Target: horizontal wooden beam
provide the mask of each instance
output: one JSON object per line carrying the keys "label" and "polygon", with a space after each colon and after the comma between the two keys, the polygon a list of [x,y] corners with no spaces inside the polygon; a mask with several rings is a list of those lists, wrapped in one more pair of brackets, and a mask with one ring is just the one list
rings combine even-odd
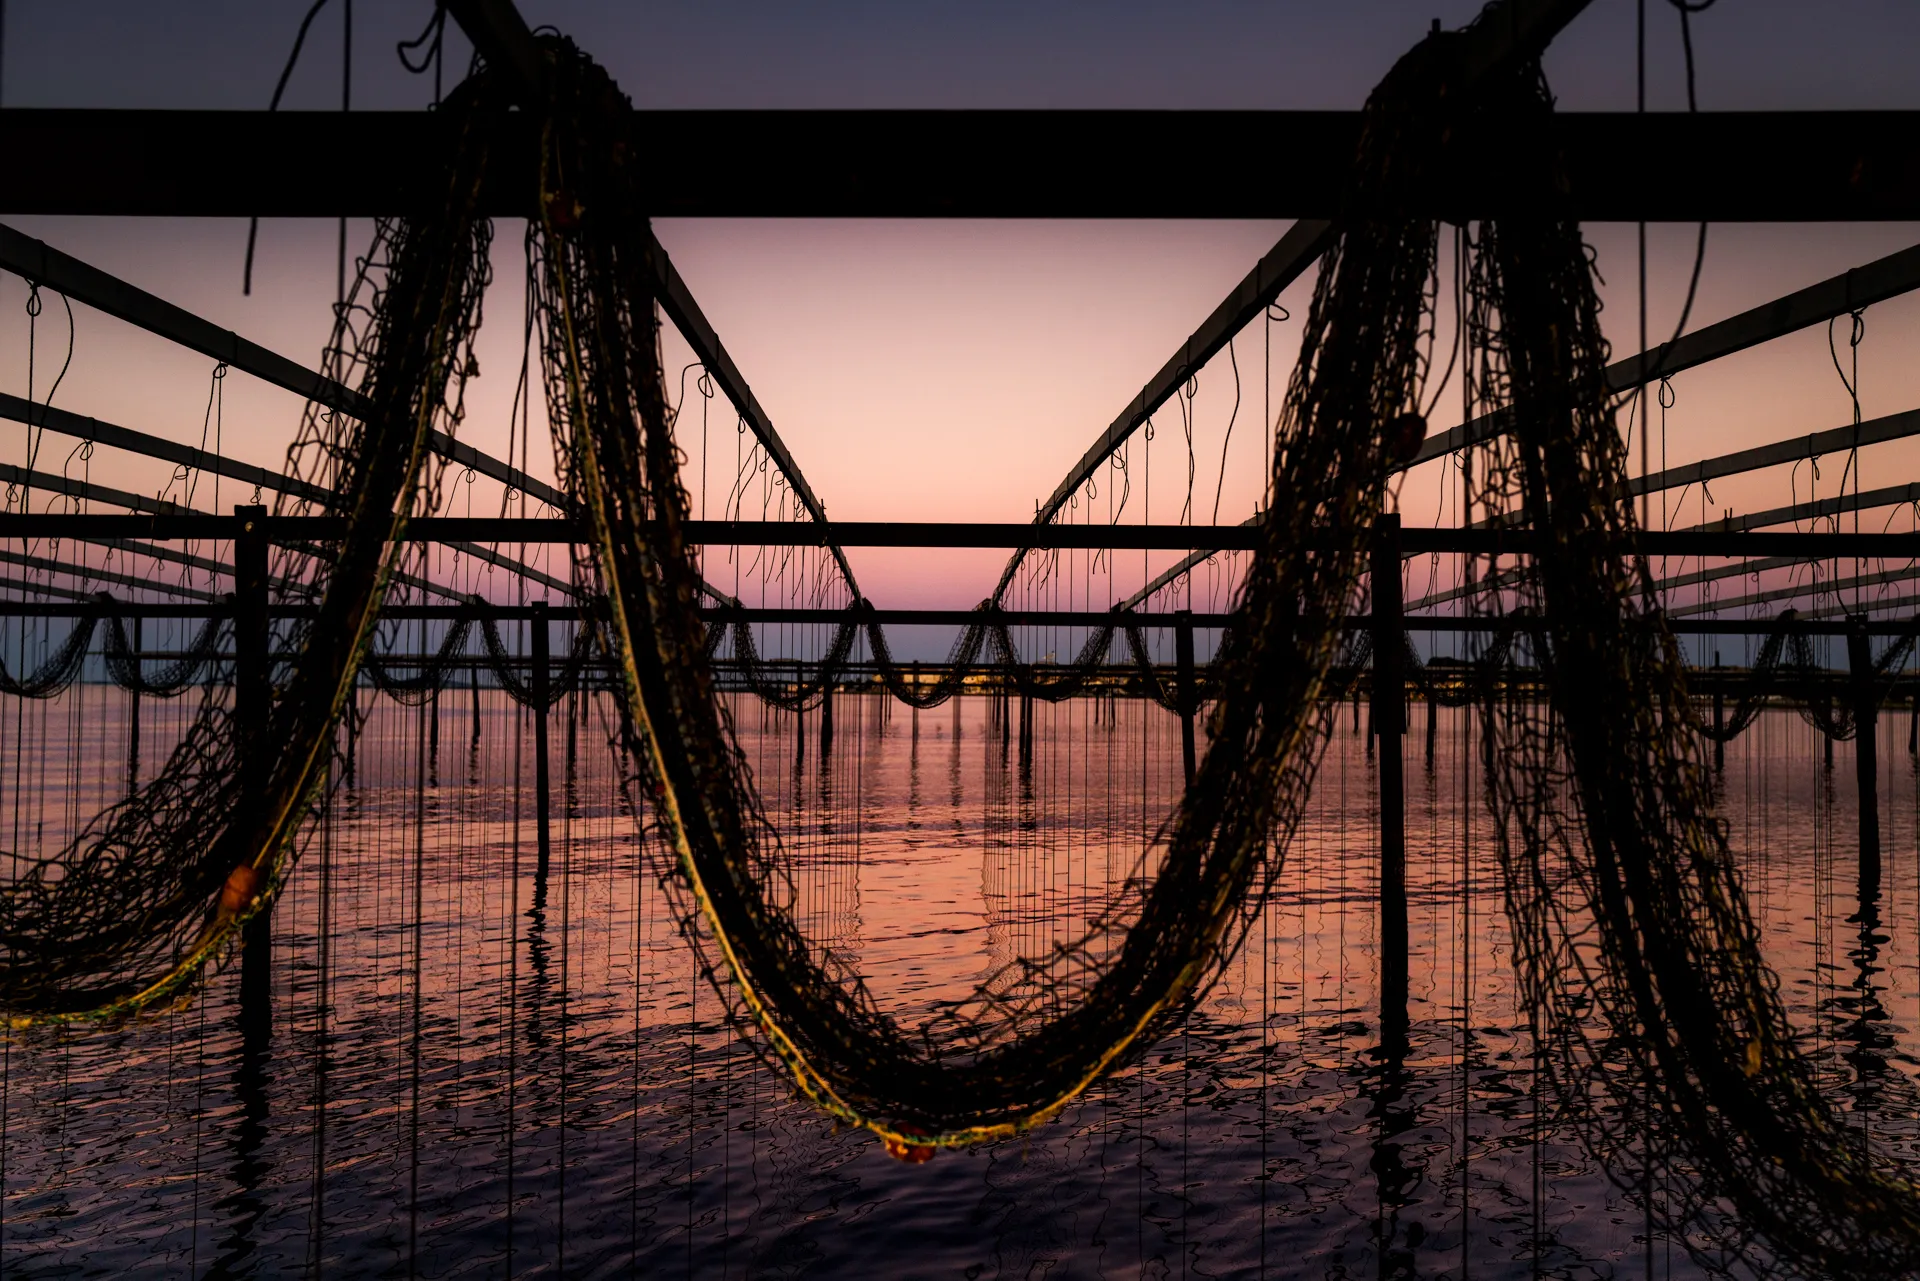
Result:
{"label": "horizontal wooden beam", "polygon": [[[723,110],[635,112],[634,134],[660,162],[656,217],[1325,218],[1339,213],[1360,125],[1358,112],[1126,111]],[[394,214],[441,138],[442,120],[428,112],[232,112],[14,108],[0,111],[0,214],[328,217]],[[1589,221],[1830,221],[1920,219],[1920,112],[1564,113],[1557,119],[1576,213]],[[1426,212],[1450,219],[1513,211],[1526,201],[1512,190],[1499,141],[1463,138]],[[507,119],[484,205],[491,215],[524,216],[536,191],[534,120],[518,113]],[[1647,158],[1666,158],[1657,181],[1624,181]]]}
{"label": "horizontal wooden beam", "polygon": [[[828,547],[1129,549],[1250,551],[1259,545],[1260,526],[1070,525],[1035,526],[1022,523],[687,521],[686,541],[695,546],[801,546]],[[1639,533],[1635,547],[1652,556],[1920,558],[1920,532],[1763,532],[1740,529],[1739,517],[1730,525]],[[0,539],[64,538],[225,539],[233,537],[239,518],[208,513],[8,513],[0,513]],[[584,541],[585,528],[566,519],[473,517],[422,517],[408,522],[408,540],[434,543],[559,544]],[[1535,539],[1522,530],[1411,527],[1402,531],[1403,550],[1408,554],[1525,555]],[[346,520],[329,516],[268,516],[267,532],[276,542],[323,541],[345,536]]]}

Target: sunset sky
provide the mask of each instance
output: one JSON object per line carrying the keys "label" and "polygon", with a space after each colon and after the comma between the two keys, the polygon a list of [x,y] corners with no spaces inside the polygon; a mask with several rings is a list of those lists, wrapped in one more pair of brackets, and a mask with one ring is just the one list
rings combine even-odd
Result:
{"label": "sunset sky", "polygon": [[[1279,222],[904,222],[688,220],[661,223],[658,233],[834,518],[1020,520],[1287,225]],[[1358,108],[1381,73],[1438,18],[1451,27],[1471,17],[1475,3],[1261,4],[589,4],[522,0],[529,23],[557,25],[604,62],[639,107],[907,107]],[[307,0],[215,4],[23,3],[8,6],[0,97],[5,106],[264,108]],[[240,296],[244,221],[17,218],[8,222],[308,364],[318,360],[334,279],[334,225],[283,220],[263,224],[254,297]],[[1920,45],[1920,5],[1775,1],[1721,5],[1694,18],[1700,105],[1706,110],[1920,108],[1910,57]],[[1847,423],[1852,409],[1830,363],[1822,328],[1676,378],[1666,441],[1670,464]],[[185,441],[201,438],[211,363],[78,308],[73,362],[56,404]],[[1916,225],[1721,225],[1712,228],[1693,328],[1916,242]],[[1195,408],[1196,519],[1208,519],[1222,471],[1221,521],[1244,519],[1261,484],[1262,416],[1277,407],[1300,331],[1298,321],[1248,329],[1236,343],[1242,403],[1223,468],[1222,444],[1234,382],[1224,355],[1201,373]],[[1634,106],[1633,2],[1600,0],[1554,46],[1547,73],[1567,109],[1624,111]],[[501,452],[519,340],[520,227],[502,223],[468,439]],[[970,605],[993,584],[1003,553],[855,553],[864,590],[881,605]],[[392,52],[431,12],[426,0],[356,7],[354,106],[424,107],[431,87],[401,70]],[[1920,303],[1910,297],[1871,308],[1860,356],[1863,412],[1869,417],[1920,405],[1920,375],[1909,355],[1920,332]],[[300,408],[291,397],[238,375],[227,381],[223,443],[230,454],[278,468]],[[1633,227],[1592,225],[1616,354],[1636,348]],[[340,0],[317,23],[285,105],[300,110],[339,106]],[[1652,228],[1651,330],[1663,338],[1675,323],[1692,259],[1693,227]],[[1684,106],[1678,21],[1667,3],[1648,4],[1650,106]],[[1176,520],[1185,497],[1186,457],[1171,405],[1154,446],[1154,520]],[[1712,510],[1748,511],[1807,497],[1808,475],[1781,471],[1712,487]],[[0,278],[0,387],[26,394],[25,286]],[[1920,449],[1891,445],[1867,454],[1868,486],[1920,476]],[[65,355],[65,314],[49,306],[37,334],[36,395]],[[1409,478],[1400,499],[1410,523],[1432,523],[1442,479],[1432,467]],[[101,454],[93,478],[153,493],[166,470]],[[716,486],[731,483],[731,414],[716,405],[709,426]],[[1657,185],[1678,154],[1622,159],[1619,181]],[[725,157],[661,156],[664,173],[693,185]],[[1141,183],[1181,183],[1179,157],[1141,155]],[[23,428],[0,428],[0,458],[24,462]],[[58,472],[73,442],[53,442],[38,465]],[[697,454],[698,402],[682,420],[683,442]],[[1244,156],[1248,172],[1289,162],[1277,154]],[[1703,495],[1693,490],[1676,522],[1699,520]],[[686,358],[669,343],[670,395]],[[244,155],[208,155],[208,168],[246,165]],[[1301,316],[1310,278],[1284,298]],[[1822,468],[1822,494],[1836,486],[1839,460]]]}

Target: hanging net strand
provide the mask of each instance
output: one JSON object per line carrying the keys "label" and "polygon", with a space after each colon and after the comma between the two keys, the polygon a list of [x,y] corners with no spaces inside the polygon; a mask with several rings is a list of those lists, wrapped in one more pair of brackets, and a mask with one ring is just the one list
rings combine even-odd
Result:
{"label": "hanging net strand", "polygon": [[280,635],[295,657],[262,717],[247,723],[210,690],[165,766],[133,796],[96,816],[68,846],[48,855],[9,855],[12,874],[0,890],[0,1008],[14,1025],[130,1014],[184,992],[205,966],[225,956],[241,925],[272,902],[296,850],[303,819],[329,778],[334,726],[347,700],[411,510],[431,483],[426,447],[431,431],[457,427],[463,381],[487,275],[490,226],[478,213],[480,185],[500,103],[479,77],[448,102],[454,146],[419,182],[419,215],[380,225],[348,299],[339,307],[325,373],[358,387],[376,409],[366,423],[310,405],[289,458],[288,473],[334,495],[335,509],[348,515],[348,532],[313,556],[285,550],[274,578],[311,583],[319,603]]}

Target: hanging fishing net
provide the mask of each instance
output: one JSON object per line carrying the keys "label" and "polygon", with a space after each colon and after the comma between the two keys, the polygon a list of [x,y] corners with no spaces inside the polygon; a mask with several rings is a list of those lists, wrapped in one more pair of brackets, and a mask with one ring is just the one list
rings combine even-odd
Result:
{"label": "hanging fishing net", "polygon": [[[1571,216],[1500,219],[1482,225],[1473,247],[1467,293],[1477,392],[1487,409],[1507,412],[1510,431],[1478,452],[1473,498],[1491,521],[1529,532],[1521,565],[1484,563],[1479,575],[1500,584],[1471,598],[1476,612],[1509,620],[1550,698],[1516,683],[1481,686],[1482,746],[1521,978],[1551,1085],[1613,1177],[1639,1188],[1652,1165],[1680,1164],[1687,1178],[1648,1207],[1708,1257],[1741,1258],[1756,1235],[1776,1257],[1809,1271],[1851,1276],[1907,1274],[1920,1264],[1920,1199],[1823,1100],[1796,1041],[1713,803],[1679,646],[1665,625],[1645,562],[1635,556],[1623,445],[1610,409],[1591,261]],[[1536,72],[1495,105],[1517,166],[1549,202],[1560,187],[1546,128],[1551,102]],[[1717,1201],[1735,1212],[1732,1224],[1709,1222]],[[1764,667],[1778,663],[1779,635],[1763,651]],[[1798,638],[1787,642],[1803,670],[1811,667]],[[1829,732],[1847,732],[1828,707]]]}
{"label": "hanging fishing net", "polygon": [[[908,1025],[885,1013],[846,959],[805,936],[795,921],[792,866],[761,806],[711,682],[698,612],[699,580],[683,532],[689,508],[663,401],[645,201],[649,174],[612,83],[568,45],[555,43],[543,164],[543,211],[532,238],[556,453],[593,526],[595,549],[583,568],[609,598],[610,637],[646,792],[701,928],[688,931],[732,981],[727,990],[804,1092],[836,1117],[869,1127],[906,1152],[1012,1134],[1054,1114],[1108,1068],[1143,1049],[1190,1005],[1238,944],[1303,808],[1331,712],[1322,698],[1389,471],[1406,432],[1382,433],[1419,402],[1434,230],[1382,222],[1362,225],[1328,263],[1282,429],[1273,510],[1237,623],[1216,664],[1220,684],[1237,695],[1216,704],[1207,759],[1180,809],[1081,935],[1001,967],[968,996]],[[1368,145],[1395,156],[1410,149],[1377,131]],[[986,640],[1013,658],[1010,640],[983,618]],[[1369,381],[1325,374],[1355,368],[1380,371]],[[1039,697],[1056,692],[1031,671],[1025,683]]]}
{"label": "hanging fishing net", "polygon": [[[302,820],[329,779],[335,730],[393,568],[405,522],[432,483],[426,446],[431,432],[456,427],[488,270],[489,224],[476,213],[494,117],[503,109],[478,79],[448,104],[456,146],[419,176],[416,216],[382,224],[337,317],[324,373],[359,389],[376,409],[366,423],[311,405],[288,458],[287,474],[331,494],[331,509],[347,516],[347,532],[335,541],[280,551],[274,578],[310,587],[317,607],[281,628],[278,647],[293,655],[261,706],[244,710],[210,687],[192,724],[162,769],[133,795],[99,814],[65,847],[52,853],[13,851],[0,897],[0,1008],[15,1025],[131,1013],[183,991],[204,966],[224,956],[242,924],[271,903],[300,840]],[[281,512],[305,512],[308,501],[282,495]]]}

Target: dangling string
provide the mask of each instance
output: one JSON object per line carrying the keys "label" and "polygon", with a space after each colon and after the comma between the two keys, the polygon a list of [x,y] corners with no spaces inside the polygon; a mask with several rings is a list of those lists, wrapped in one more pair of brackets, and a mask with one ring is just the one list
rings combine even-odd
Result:
{"label": "dangling string", "polygon": [[1210,523],[1217,524],[1230,443],[1241,402],[1241,383],[1234,340],[1230,339],[1227,346],[1234,387],[1234,401],[1223,439],[1220,468],[1216,488],[1216,495]]}
{"label": "dangling string", "polygon": [[[395,49],[404,68],[412,74],[424,74],[430,67],[433,74],[433,106],[437,108],[441,104],[443,87],[444,36],[448,13],[445,0],[436,0],[434,13],[421,33],[411,40],[399,41]],[[423,50],[417,63],[410,55]]]}
{"label": "dangling string", "polygon": [[[303,49],[305,40],[316,17],[330,0],[314,0],[301,22],[292,48],[278,80],[268,108],[269,112],[277,111],[291,75]],[[250,218],[243,272],[243,295],[250,296],[259,220],[257,215]]]}
{"label": "dangling string", "polygon": [[[1853,479],[1855,495],[1859,492],[1858,454],[1860,448],[1858,434],[1863,418],[1859,391],[1858,350],[1865,336],[1864,308],[1850,311],[1849,352],[1850,373],[1841,366],[1834,338],[1834,326],[1838,317],[1829,320],[1827,333],[1830,356],[1833,366],[1850,400],[1853,432],[1847,459],[1837,492],[1837,500],[1844,502],[1849,478]],[[1859,533],[1859,511],[1857,503],[1853,512],[1855,533]],[[1861,588],[1856,587],[1856,611],[1859,605]],[[1837,563],[1834,577],[1839,578]]]}

